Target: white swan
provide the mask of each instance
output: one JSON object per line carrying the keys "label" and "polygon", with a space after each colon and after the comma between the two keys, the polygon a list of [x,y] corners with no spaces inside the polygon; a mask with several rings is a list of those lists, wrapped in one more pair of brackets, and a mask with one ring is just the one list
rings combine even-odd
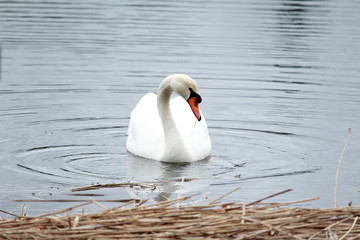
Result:
{"label": "white swan", "polygon": [[[183,74],[175,74],[169,76],[163,80],[159,87],[157,95],[153,93],[149,93],[143,96],[131,113],[130,121],[128,130],[127,147],[128,151],[138,156],[165,162],[191,162],[204,159],[210,155],[211,147],[211,143],[206,122],[199,108],[199,104],[202,100],[199,94],[199,90],[198,86],[194,80],[188,76]],[[173,91],[181,95],[170,100]]]}

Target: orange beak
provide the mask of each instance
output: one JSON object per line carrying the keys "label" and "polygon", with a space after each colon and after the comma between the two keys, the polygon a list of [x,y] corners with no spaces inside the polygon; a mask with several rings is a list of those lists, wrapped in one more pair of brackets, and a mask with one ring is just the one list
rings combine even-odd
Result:
{"label": "orange beak", "polygon": [[196,96],[194,97],[192,97],[187,100],[188,104],[189,104],[191,109],[198,121],[202,120],[201,119],[201,116],[199,107],[199,103]]}

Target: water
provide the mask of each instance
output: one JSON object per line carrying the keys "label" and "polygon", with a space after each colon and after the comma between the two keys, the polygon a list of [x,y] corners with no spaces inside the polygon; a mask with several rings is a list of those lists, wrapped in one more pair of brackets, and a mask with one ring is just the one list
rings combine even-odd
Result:
{"label": "water", "polygon": [[[77,203],[59,203],[15,202],[11,200],[29,200],[88,199],[87,194],[99,201],[103,200],[136,198],[158,200],[200,192],[213,199],[237,187],[242,189],[226,197],[227,201],[249,202],[289,188],[295,189],[270,201],[290,201],[317,196],[321,199],[303,206],[328,207],[333,206],[333,191],[337,166],[349,128],[353,130],[339,175],[338,202],[344,205],[351,201],[359,205],[360,105],[359,56],[360,48],[359,3],[354,1],[239,1],[231,0],[223,2],[215,1],[71,1],[0,1],[0,33],[1,54],[0,111],[0,210],[19,214],[22,203],[29,206],[29,214],[38,214],[71,206]],[[146,92],[155,92],[162,78],[173,73],[186,73],[198,81],[203,99],[201,107],[208,123],[213,145],[211,159],[185,165],[164,164],[135,157],[128,153],[125,147],[127,127],[131,110]],[[158,185],[161,190],[112,188],[84,192],[85,196],[73,195],[72,188],[93,184],[150,181],[164,181]],[[166,182],[183,177],[193,178],[189,183]]]}

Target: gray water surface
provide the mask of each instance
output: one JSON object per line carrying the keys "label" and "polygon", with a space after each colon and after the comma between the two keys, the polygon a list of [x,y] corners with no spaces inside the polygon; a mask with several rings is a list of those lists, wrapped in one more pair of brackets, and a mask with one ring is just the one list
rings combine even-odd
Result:
{"label": "gray water surface", "polygon": [[[84,199],[89,198],[71,195],[72,188],[93,184],[151,181],[162,181],[159,190],[111,188],[87,192],[97,200],[136,198],[156,200],[201,192],[211,200],[237,187],[241,189],[225,198],[229,201],[249,202],[289,188],[295,189],[270,201],[289,201],[312,197],[321,198],[304,206],[328,207],[333,205],[333,191],[337,166],[349,128],[353,130],[339,175],[338,202],[344,205],[351,201],[359,205],[360,160],[360,15],[360,1],[282,1],[278,0],[262,1],[159,1],[134,0],[124,1],[35,1],[0,1],[1,76],[0,85],[0,210],[19,214],[22,203],[29,206],[29,214],[37,214],[71,206],[76,203],[56,203],[12,202],[17,199],[29,200]],[[125,145],[130,112],[144,94],[155,91],[163,78],[174,73],[184,73],[193,77],[199,84],[203,100],[201,108],[207,120],[213,147],[211,159],[183,165],[166,164],[139,158],[127,153]],[[194,179],[187,183],[165,182],[183,177]]]}

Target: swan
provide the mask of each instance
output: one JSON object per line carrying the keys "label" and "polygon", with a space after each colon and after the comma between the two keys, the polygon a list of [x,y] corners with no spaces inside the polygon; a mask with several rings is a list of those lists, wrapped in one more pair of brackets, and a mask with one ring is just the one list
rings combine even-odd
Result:
{"label": "swan", "polygon": [[[184,74],[174,74],[165,78],[159,86],[157,95],[153,93],[148,93],[143,96],[131,113],[128,129],[128,136],[126,145],[128,151],[135,155],[146,158],[160,161],[177,163],[198,161],[209,157],[211,150],[211,143],[205,118],[199,108],[199,104],[202,100],[197,83],[190,77]],[[174,91],[180,96],[170,99],[173,91]]]}

